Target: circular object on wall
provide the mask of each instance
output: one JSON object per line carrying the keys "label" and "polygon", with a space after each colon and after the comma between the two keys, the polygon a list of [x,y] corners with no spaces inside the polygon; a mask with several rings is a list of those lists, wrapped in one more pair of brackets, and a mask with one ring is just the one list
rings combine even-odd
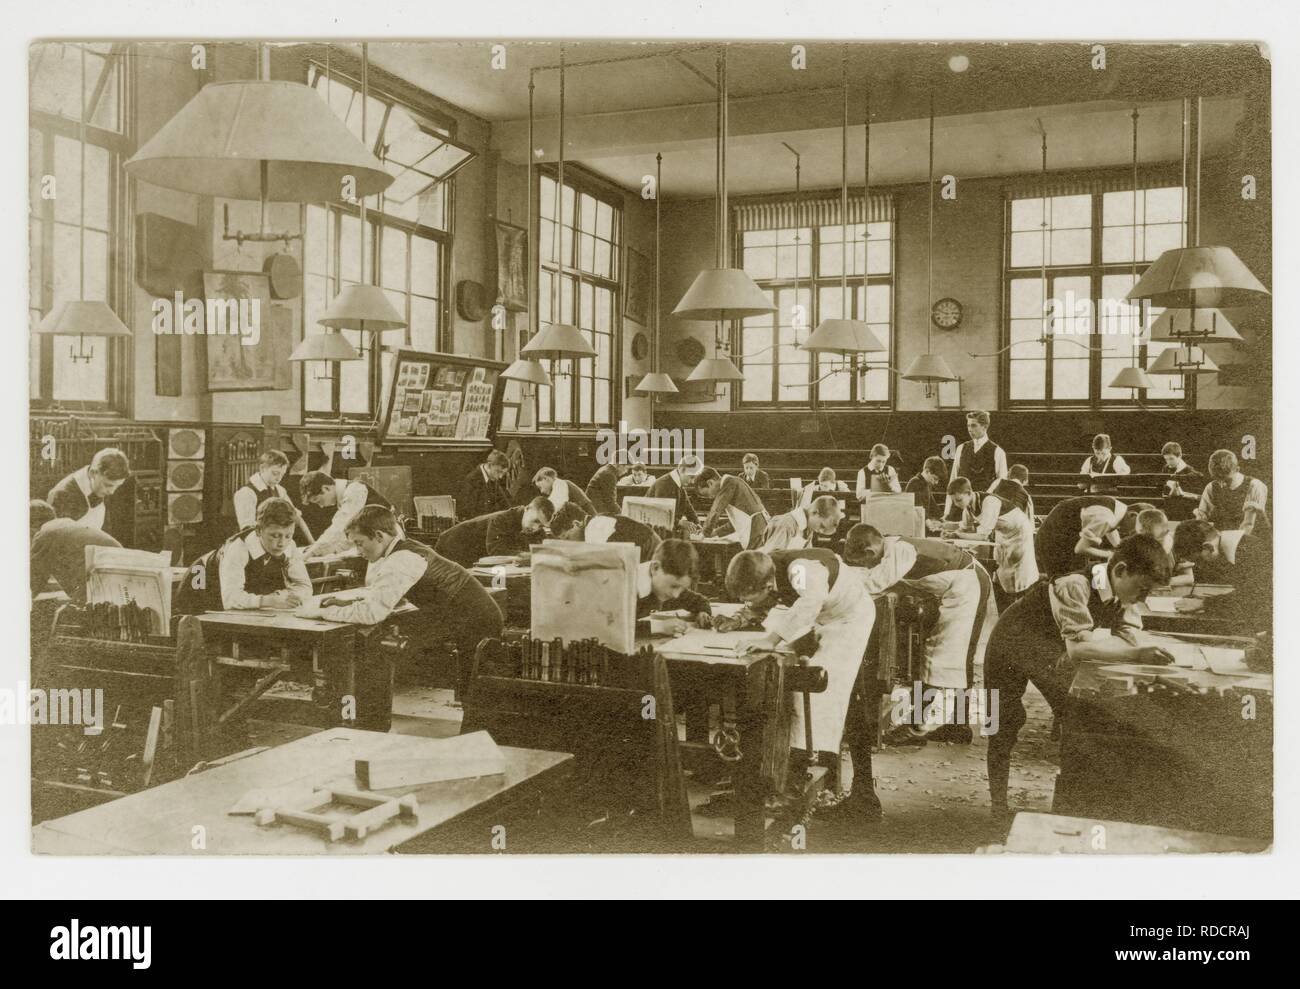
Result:
{"label": "circular object on wall", "polygon": [[461,318],[475,322],[485,319],[489,308],[485,289],[482,284],[469,280],[461,280],[456,286],[457,310]]}
{"label": "circular object on wall", "polygon": [[946,297],[937,301],[933,304],[931,317],[934,325],[938,328],[944,330],[953,330],[960,326],[963,315],[963,307],[959,301],[950,297]]}
{"label": "circular object on wall", "polygon": [[631,354],[634,359],[638,361],[646,359],[649,354],[649,341],[645,333],[636,333],[633,337],[631,344]]}
{"label": "circular object on wall", "polygon": [[203,516],[203,502],[200,494],[171,494],[168,504],[169,524],[184,524],[201,521]]}
{"label": "circular object on wall", "polygon": [[266,258],[264,262],[264,271],[268,277],[271,296],[280,300],[297,298],[302,292],[302,274],[299,264],[292,255],[285,253],[275,253]]}
{"label": "circular object on wall", "polygon": [[684,337],[677,342],[674,349],[675,355],[680,363],[692,367],[704,359],[706,352],[703,343],[694,337]]}
{"label": "circular object on wall", "polygon": [[201,461],[186,461],[169,465],[169,486],[174,490],[191,490],[201,486],[203,479],[203,466]]}

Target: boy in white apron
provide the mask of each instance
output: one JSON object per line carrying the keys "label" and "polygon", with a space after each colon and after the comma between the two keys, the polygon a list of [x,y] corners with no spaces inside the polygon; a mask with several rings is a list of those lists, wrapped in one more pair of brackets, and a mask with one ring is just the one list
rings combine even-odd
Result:
{"label": "boy in white apron", "polygon": [[966,551],[939,540],[908,537],[883,536],[869,524],[854,525],[846,539],[844,558],[851,566],[864,568],[858,572],[868,595],[881,593],[900,583],[933,594],[939,605],[938,618],[925,643],[922,697],[930,687],[937,690],[943,706],[933,704],[923,712],[912,711],[912,723],[893,733],[894,741],[922,742],[931,738],[968,744],[973,739],[968,725],[953,725],[957,691],[968,689],[973,642],[977,640],[986,603],[973,556]]}
{"label": "boy in white apron", "polygon": [[[811,695],[812,731],[815,749],[838,756],[849,706],[875,621],[875,604],[865,592],[859,579],[830,550],[810,548],[769,553],[745,551],[733,558],[726,573],[726,590],[756,611],[780,602],[788,607],[770,612],[763,624],[769,634],[748,646],[746,651],[762,651],[793,643],[814,631],[818,645],[809,662],[826,670],[828,683],[825,692]],[[849,740],[855,780],[842,815],[864,823],[880,819],[880,805],[873,788],[870,743],[865,734],[854,732]],[[795,704],[790,732],[790,747],[800,749],[805,745],[805,723],[801,704]]]}

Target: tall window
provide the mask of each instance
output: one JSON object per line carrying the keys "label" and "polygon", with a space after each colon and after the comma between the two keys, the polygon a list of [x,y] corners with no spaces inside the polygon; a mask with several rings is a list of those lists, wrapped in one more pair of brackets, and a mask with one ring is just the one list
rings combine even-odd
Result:
{"label": "tall window", "polygon": [[558,183],[550,174],[539,175],[539,321],[543,327],[551,322],[553,292],[559,289],[559,321],[577,326],[596,351],[596,357],[573,361],[547,362],[553,385],[537,388],[538,422],[541,427],[611,426],[615,412],[616,327],[621,326],[620,299],[622,224],[621,196],[601,189],[566,171],[562,198],[558,193]]}
{"label": "tall window", "polygon": [[[59,304],[82,298],[118,306],[122,287],[113,261],[123,207],[119,165],[128,150],[125,128],[124,46],[106,43],[86,44],[85,77],[86,118],[84,244],[82,249],[81,152],[78,126],[81,113],[81,45],[44,43],[33,46],[30,63],[29,192],[30,287],[29,318],[33,328]],[[115,399],[112,387],[114,349],[122,345],[104,338],[32,336],[29,357],[31,397],[38,403],[70,401],[81,407],[106,406]],[[79,251],[84,268],[84,287],[79,266]]]}
{"label": "tall window", "polygon": [[[1138,307],[1123,300],[1134,283],[1133,266],[1135,243],[1138,275],[1164,251],[1184,244],[1186,208],[1184,188],[1171,185],[1139,190],[1135,202],[1132,188],[1040,197],[1012,197],[1007,208],[1007,331],[1004,375],[1008,403],[1036,406],[1053,405],[1133,404],[1132,391],[1107,387],[1122,366],[1146,367],[1169,345],[1143,342]],[[1180,376],[1153,376],[1156,387],[1146,392],[1145,401],[1176,403],[1184,397]],[[1046,249],[1046,286],[1040,270]],[[1151,320],[1162,311],[1152,308]]]}
{"label": "tall window", "polygon": [[[893,389],[888,366],[892,349],[893,275],[893,209],[874,197],[869,242],[866,237],[867,224],[849,222],[846,249],[842,250],[843,229],[839,223],[839,202],[759,204],[737,207],[743,268],[776,304],[777,312],[744,320],[739,333],[739,364],[745,376],[740,389],[741,404],[807,406],[812,403],[888,406]],[[865,319],[886,350],[866,357],[840,358],[810,354],[798,348],[823,318]],[[847,313],[840,282],[844,253],[849,256]],[[808,216],[816,220],[836,220],[805,225],[780,225],[781,219]],[[850,220],[863,213],[861,197],[850,201]],[[864,305],[862,278],[865,264],[869,273],[869,293]]]}
{"label": "tall window", "polygon": [[[379,396],[384,385],[378,340],[385,346],[403,345],[427,351],[445,350],[446,284],[449,252],[452,184],[447,178],[473,155],[454,143],[451,120],[437,119],[378,90],[372,83],[366,114],[366,142],[396,179],[382,195],[368,198],[363,245],[359,209],[355,204],[341,203],[304,207],[304,333],[324,333],[318,321],[342,287],[362,279],[379,284],[408,325],[406,330],[364,335],[365,360],[339,363],[336,374],[324,378],[314,364],[305,365],[303,392],[304,414],[315,419],[369,419],[377,413]],[[308,81],[360,139],[361,135],[361,94],[359,84],[333,63],[327,78],[323,64],[309,62]],[[342,329],[341,333],[360,350],[363,344],[361,331]]]}

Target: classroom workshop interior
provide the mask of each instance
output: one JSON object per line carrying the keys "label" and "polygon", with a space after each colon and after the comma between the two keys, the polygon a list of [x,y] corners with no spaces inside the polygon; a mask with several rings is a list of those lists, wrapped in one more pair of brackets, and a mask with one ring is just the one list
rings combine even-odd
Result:
{"label": "classroom workshop interior", "polygon": [[1259,853],[1273,844],[1272,426],[1270,66],[1258,44],[239,40],[40,40],[29,47],[30,625],[31,850],[38,855]]}

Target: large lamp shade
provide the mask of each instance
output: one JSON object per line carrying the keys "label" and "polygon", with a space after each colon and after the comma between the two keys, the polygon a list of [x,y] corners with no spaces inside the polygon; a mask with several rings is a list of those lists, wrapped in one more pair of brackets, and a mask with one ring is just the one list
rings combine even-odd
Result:
{"label": "large lamp shade", "polygon": [[690,373],[687,378],[688,381],[739,381],[744,380],[744,375],[729,358],[723,357],[702,359]]}
{"label": "large lamp shade", "polygon": [[848,355],[856,353],[882,352],[887,349],[878,339],[864,322],[845,319],[824,319],[805,342],[800,345],[800,349],[812,352],[821,352]]}
{"label": "large lamp shade", "polygon": [[[287,81],[240,81],[208,84],[129,159],[124,167],[134,178],[163,187],[201,195],[234,199],[285,202],[332,202],[351,194],[356,200],[385,190],[394,179],[311,87]],[[266,163],[266,185],[262,185],[262,163]]]}
{"label": "large lamp shade", "polygon": [[1226,317],[1218,308],[1192,309],[1166,309],[1152,324],[1149,340],[1155,342],[1194,343],[1226,343],[1243,339]]}
{"label": "large lamp shade", "polygon": [[360,360],[360,355],[348,340],[334,332],[308,334],[295,348],[288,359],[294,362],[317,361],[343,361]]}
{"label": "large lamp shade", "polygon": [[1128,301],[1147,300],[1154,306],[1184,309],[1242,306],[1269,292],[1228,246],[1203,246],[1172,249],[1165,252],[1151,265],[1127,295]]}
{"label": "large lamp shade", "polygon": [[943,382],[956,380],[956,375],[951,371],[943,357],[939,355],[927,353],[921,355],[914,359],[902,376],[905,380],[929,382]]}
{"label": "large lamp shade", "polygon": [[700,321],[718,321],[745,318],[774,312],[777,308],[768,297],[743,270],[729,268],[715,268],[701,271],[674,310],[673,315],[685,320]]}
{"label": "large lamp shade", "polygon": [[596,352],[577,327],[568,324],[552,323],[545,327],[520,349],[520,354],[536,359],[562,360],[569,359],[578,359],[596,356]]}
{"label": "large lamp shade", "polygon": [[679,391],[669,375],[662,373],[653,372],[645,375],[636,386],[634,391],[649,394],[675,394]]}
{"label": "large lamp shade", "polygon": [[350,284],[344,286],[318,321],[320,325],[338,329],[352,329],[374,331],[381,331],[405,328],[408,323],[396,310],[381,287],[367,284]]}
{"label": "large lamp shade", "polygon": [[1196,373],[1204,374],[1218,372],[1218,367],[1200,347],[1187,347],[1185,348],[1169,348],[1161,352],[1148,368],[1148,374],[1177,375]]}
{"label": "large lamp shade", "polygon": [[131,331],[104,301],[69,301],[57,305],[37,326],[35,332],[41,334],[115,337],[132,335]]}
{"label": "large lamp shade", "polygon": [[1156,387],[1155,383],[1151,380],[1146,371],[1138,367],[1128,366],[1121,369],[1108,386],[1111,388],[1151,389]]}
{"label": "large lamp shade", "polygon": [[501,375],[503,379],[519,381],[528,384],[548,386],[552,383],[550,377],[538,361],[520,358],[514,361]]}

